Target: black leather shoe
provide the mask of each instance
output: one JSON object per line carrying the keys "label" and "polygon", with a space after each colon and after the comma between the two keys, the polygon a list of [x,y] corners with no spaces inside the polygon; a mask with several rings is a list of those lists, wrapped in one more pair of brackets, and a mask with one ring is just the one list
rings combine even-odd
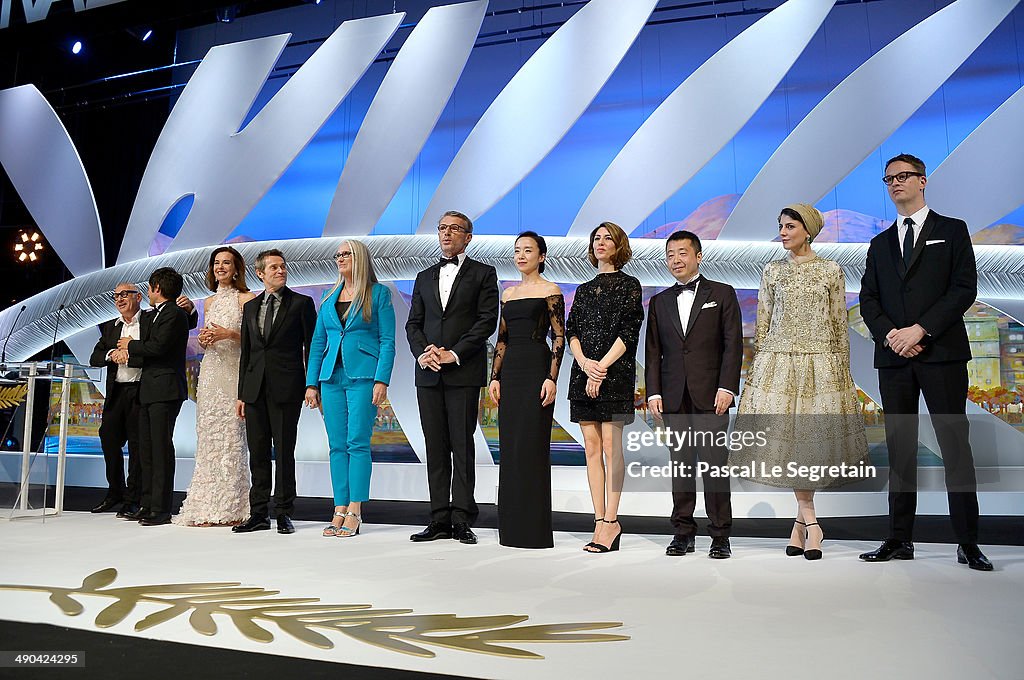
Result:
{"label": "black leather shoe", "polygon": [[914,559],[914,547],[912,541],[903,541],[895,539],[888,539],[883,542],[879,548],[873,551],[861,554],[859,558],[864,561],[871,562],[885,562],[893,559],[906,560],[910,560]]}
{"label": "black leather shoe", "polygon": [[439,539],[450,539],[452,536],[452,529],[451,525],[438,522],[431,522],[424,530],[410,536],[410,539],[414,542],[422,542],[431,541]]}
{"label": "black leather shoe", "polygon": [[141,507],[136,507],[133,511],[124,513],[123,519],[130,521],[138,521],[150,515],[151,511],[147,508]]}
{"label": "black leather shoe", "polygon": [[716,559],[726,559],[731,557],[731,549],[730,542],[728,537],[713,537],[709,553],[709,558]]}
{"label": "black leather shoe", "polygon": [[256,531],[267,530],[271,529],[269,518],[265,516],[261,516],[251,515],[246,521],[231,528],[233,533],[247,533]]}
{"label": "black leather shoe", "polygon": [[150,514],[142,518],[139,522],[142,526],[157,526],[171,523],[171,513],[150,513]]}
{"label": "black leather shoe", "polygon": [[116,514],[116,517],[122,519],[129,519],[129,515],[135,514],[139,512],[139,507],[137,504],[130,502],[125,502],[121,507]]}
{"label": "black leather shoe", "polygon": [[289,516],[283,514],[277,516],[276,520],[277,530],[278,534],[291,534],[295,533],[295,528]]}
{"label": "black leather shoe", "polygon": [[478,540],[475,534],[467,524],[463,523],[457,523],[453,525],[452,538],[459,541],[464,544],[477,544]]}
{"label": "black leather shoe", "polygon": [[683,556],[687,553],[691,553],[695,552],[695,538],[691,536],[680,537],[676,535],[666,549],[666,556]]}
{"label": "black leather shoe", "polygon": [[983,554],[977,544],[960,544],[957,550],[957,561],[961,564],[966,564],[972,569],[982,571],[993,571],[994,567],[987,557]]}
{"label": "black leather shoe", "polygon": [[92,508],[90,512],[95,514],[109,512],[114,510],[123,503],[122,498],[115,498],[107,497],[99,504],[93,508]]}

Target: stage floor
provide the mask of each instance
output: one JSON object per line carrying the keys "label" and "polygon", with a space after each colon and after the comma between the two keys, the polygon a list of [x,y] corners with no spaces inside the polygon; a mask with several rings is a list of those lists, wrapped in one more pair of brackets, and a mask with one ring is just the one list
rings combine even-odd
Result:
{"label": "stage floor", "polygon": [[[407,537],[420,527],[369,524],[353,539],[321,538],[323,523],[299,522],[292,537],[270,532],[234,536],[224,528],[143,527],[107,516],[68,512],[62,517],[0,523],[0,618],[280,656],[482,678],[653,677],[791,678],[824,675],[832,677],[1021,678],[1024,654],[1019,638],[1024,592],[1024,546],[983,547],[996,566],[995,573],[977,573],[955,563],[955,545],[917,544],[917,560],[873,565],[860,563],[855,556],[875,543],[825,540],[825,558],[817,563],[783,556],[784,539],[734,538],[732,559],[717,562],[706,557],[709,538],[698,538],[697,553],[678,559],[663,556],[667,536],[625,535],[620,553],[589,555],[580,549],[589,536],[558,532],[553,550],[527,551],[500,547],[494,529],[479,529],[480,545],[465,546],[451,540],[415,545]],[[263,619],[251,615],[262,599],[309,598],[301,602],[282,602]],[[626,637],[592,642],[536,641],[561,635]],[[97,668],[85,650],[88,677],[118,675],[119,668]],[[203,596],[195,584],[221,582],[220,592]],[[233,593],[225,582],[277,592]],[[490,617],[469,622],[463,631],[455,620],[423,616]],[[130,586],[160,586],[194,584],[176,593],[158,587],[117,591]],[[94,573],[86,587],[118,595],[81,594],[83,579]],[[238,624],[254,636],[270,634],[273,641],[257,642],[239,631]],[[364,611],[327,605],[371,605]],[[190,594],[198,609],[179,600]],[[52,590],[14,590],[12,585]],[[318,621],[335,629],[304,625]]]}

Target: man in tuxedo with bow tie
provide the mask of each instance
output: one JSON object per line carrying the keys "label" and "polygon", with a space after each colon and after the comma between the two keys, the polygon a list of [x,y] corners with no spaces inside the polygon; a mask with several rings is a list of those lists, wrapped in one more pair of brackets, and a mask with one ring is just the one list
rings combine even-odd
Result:
{"label": "man in tuxedo with bow tie", "polygon": [[286,286],[288,273],[285,257],[280,250],[270,249],[257,254],[255,269],[266,289],[243,306],[240,334],[240,352],[237,413],[245,422],[251,474],[250,517],[243,523],[232,528],[233,533],[246,533],[270,529],[269,501],[273,488],[277,533],[292,534],[295,530],[290,518],[296,496],[295,460],[294,455],[299,417],[306,390],[305,379],[309,350],[316,322],[316,310],[312,298],[293,291]]}
{"label": "man in tuxedo with bow tie", "polygon": [[912,536],[916,507],[919,397],[923,396],[931,416],[944,465],[950,516],[958,542],[957,559],[974,570],[989,571],[994,568],[978,547],[979,512],[975,471],[966,412],[968,381],[967,363],[972,356],[963,316],[977,297],[977,269],[969,231],[964,221],[940,215],[927,207],[924,194],[927,181],[925,164],[917,157],[903,153],[887,161],[883,178],[898,215],[895,223],[870,241],[860,297],[862,315],[875,343],[874,360],[885,419],[886,441],[890,463],[889,487],[890,535],[878,549],[859,556],[867,562],[914,559]]}
{"label": "man in tuxedo with bow tie", "polygon": [[[666,263],[677,283],[653,297],[649,303],[645,351],[648,406],[655,418],[662,419],[669,430],[681,432],[725,432],[728,427],[728,411],[738,391],[743,351],[742,319],[736,293],[732,286],[707,279],[698,273],[703,251],[699,237],[688,231],[676,231],[666,241]],[[698,457],[713,466],[725,465],[728,457],[726,447],[714,446],[685,446],[671,451],[674,466],[672,523],[675,536],[665,552],[670,556],[682,556],[695,550],[696,523],[693,517],[696,501],[696,466]],[[704,477],[704,496],[712,542],[708,557],[721,560],[732,556],[729,538],[732,522],[731,498],[728,478]]]}
{"label": "man in tuxedo with bow tie", "polygon": [[411,350],[417,362],[415,383],[426,448],[431,518],[428,528],[410,537],[415,542],[453,538],[465,544],[475,544],[478,540],[471,528],[479,514],[475,498],[475,438],[481,389],[487,382],[487,340],[497,327],[499,294],[495,268],[468,258],[465,251],[472,238],[473,223],[465,214],[449,210],[439,220],[438,235],[442,256],[439,262],[419,273],[415,281],[406,331]]}

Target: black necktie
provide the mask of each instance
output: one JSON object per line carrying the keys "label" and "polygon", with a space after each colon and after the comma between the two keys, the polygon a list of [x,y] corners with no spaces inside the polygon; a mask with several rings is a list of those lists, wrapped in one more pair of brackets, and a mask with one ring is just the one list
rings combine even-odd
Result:
{"label": "black necktie", "polygon": [[440,263],[442,267],[449,265],[453,265],[458,266],[459,263],[458,256],[454,256],[450,258],[440,257]]}
{"label": "black necktie", "polygon": [[269,340],[270,332],[273,324],[274,312],[275,296],[269,293],[264,316],[263,333],[263,338],[265,342]]}
{"label": "black necktie", "polygon": [[686,284],[680,284],[678,283],[674,285],[675,294],[678,295],[687,290],[691,292],[695,292],[697,285],[701,278],[698,276]]}
{"label": "black necktie", "polygon": [[909,268],[914,247],[914,221],[909,217],[904,220],[906,230],[903,242],[903,259],[906,267]]}

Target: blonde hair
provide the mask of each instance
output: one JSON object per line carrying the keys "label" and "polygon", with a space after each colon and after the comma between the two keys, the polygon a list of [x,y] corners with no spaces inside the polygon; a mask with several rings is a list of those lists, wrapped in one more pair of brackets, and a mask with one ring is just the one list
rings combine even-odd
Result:
{"label": "blonde hair", "polygon": [[[347,316],[351,316],[357,308],[361,309],[364,322],[370,322],[372,317],[372,297],[373,285],[378,282],[373,266],[372,256],[364,244],[356,240],[349,240],[342,243],[347,243],[351,252],[353,286],[355,290],[352,304],[349,309]],[[329,297],[343,285],[343,278],[340,272],[334,285],[328,292],[325,297]]]}

